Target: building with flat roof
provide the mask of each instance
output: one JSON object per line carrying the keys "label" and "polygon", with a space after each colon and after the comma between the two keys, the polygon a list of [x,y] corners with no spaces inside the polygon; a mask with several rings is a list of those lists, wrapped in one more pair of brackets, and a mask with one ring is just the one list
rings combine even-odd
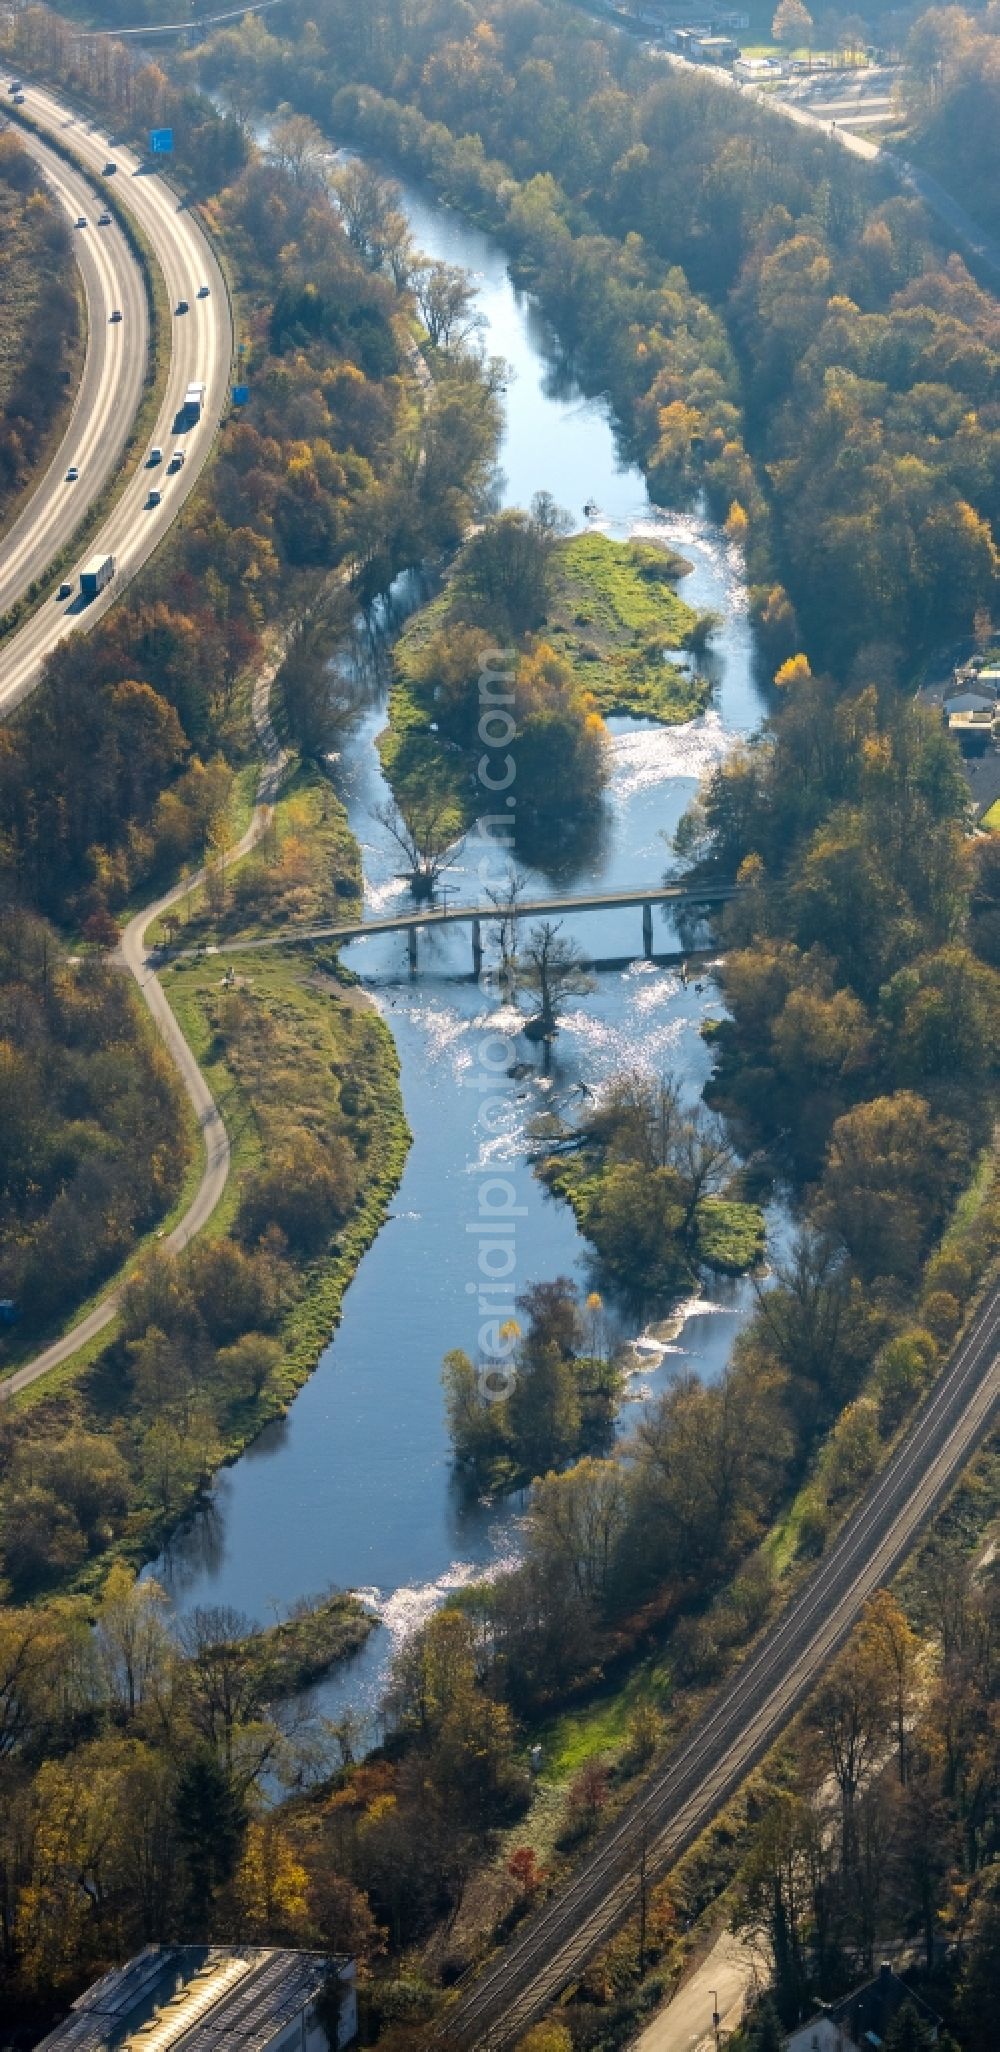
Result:
{"label": "building with flat roof", "polygon": [[784,68],[781,62],[771,57],[741,57],[734,62],[734,75],[739,82],[748,84],[772,82],[783,77]]}
{"label": "building with flat roof", "polygon": [[[267,1947],[181,1944],[150,1946],[123,1966],[113,1969],[76,2000],[68,2016],[41,2043],[36,2052],[323,2052],[348,2046],[358,2034],[354,1960],[311,1952]],[[333,2037],[319,2016],[318,1997],[334,1983],[341,1998]]]}

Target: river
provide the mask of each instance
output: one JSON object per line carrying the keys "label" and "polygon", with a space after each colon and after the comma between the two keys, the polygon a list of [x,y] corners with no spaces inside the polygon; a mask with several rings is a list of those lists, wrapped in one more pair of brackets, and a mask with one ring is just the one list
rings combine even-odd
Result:
{"label": "river", "polygon": [[[482,1170],[493,1164],[516,1189],[515,1286],[566,1275],[586,1284],[591,1263],[568,1208],[548,1198],[525,1160],[528,1122],[542,1108],[579,1106],[587,1089],[617,1068],[670,1069],[694,1096],[709,1070],[699,1024],[720,1006],[710,981],[684,987],[674,970],[645,963],[599,977],[594,993],[572,1001],[547,1077],[492,985],[471,983],[468,929],[421,938],[419,978],[409,981],[404,938],[391,935],[354,944],[343,957],[362,976],[395,1035],[413,1144],[391,1215],[346,1294],[342,1323],[286,1419],[273,1424],[216,1484],[212,1502],[154,1568],[182,1609],[224,1602],[265,1623],[299,1597],[336,1584],[368,1591],[383,1620],[364,1651],[320,1692],[326,1714],[374,1710],[394,1646],[447,1591],[512,1557],[518,1505],[471,1500],[453,1477],[440,1382],[442,1356],[453,1346],[475,1347],[478,1325],[475,1223]],[[613,720],[614,771],[592,846],[565,883],[623,885],[659,881],[670,860],[666,842],[703,772],[763,711],[739,560],[715,527],[694,516],[667,516],[650,505],[640,471],[622,462],[606,407],[580,395],[531,299],[513,290],[498,243],[420,191],[403,194],[415,237],[428,254],[462,264],[476,279],[486,347],[511,365],[498,497],[522,507],[544,488],[582,525],[584,503],[597,501],[597,524],[613,536],[660,536],[695,564],[681,588],[691,603],[724,616],[709,660],[715,703],[704,716],[679,729]],[[366,908],[379,911],[406,895],[394,873],[400,856],[372,810],[387,795],[373,741],[384,722],[385,663],[366,663],[369,702],[334,768],[364,858]],[[719,1282],[688,1308],[672,1351],[639,1353],[629,1401],[640,1404],[680,1362],[717,1375],[752,1301],[748,1284]],[[567,919],[566,930],[594,957],[621,955],[639,941],[640,911]],[[448,880],[471,897],[483,846],[473,834]],[[480,1124],[483,1060],[495,1065],[502,1061],[489,1132]],[[504,1044],[529,1075],[506,1076]],[[669,951],[672,930],[661,920],[654,947]],[[632,1334],[627,1311],[609,1307],[617,1329]]]}

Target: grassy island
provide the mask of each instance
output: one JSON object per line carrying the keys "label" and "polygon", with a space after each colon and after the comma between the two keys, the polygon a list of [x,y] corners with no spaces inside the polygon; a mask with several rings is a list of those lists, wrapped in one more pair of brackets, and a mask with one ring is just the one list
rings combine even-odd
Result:
{"label": "grassy island", "polygon": [[[517,733],[511,744],[517,775],[518,826],[524,853],[536,853],[540,822],[552,814],[553,792],[570,792],[577,813],[600,795],[608,771],[604,717],[624,713],[675,725],[705,710],[711,689],[691,658],[706,645],[715,617],[696,613],[674,589],[691,565],[667,548],[645,542],[617,542],[596,531],[565,537],[538,506],[530,514],[506,513],[476,532],[461,552],[442,592],[415,616],[397,644],[388,725],[379,742],[382,762],[401,812],[420,846],[431,832],[460,832],[481,808],[480,673],[485,651],[501,650],[509,664]],[[684,649],[686,662],[670,659]]]}
{"label": "grassy island", "polygon": [[670,652],[701,649],[710,623],[681,598],[673,586],[692,570],[687,560],[660,544],[635,541],[617,543],[598,531],[588,531],[560,543],[555,553],[549,613],[544,628],[545,638],[566,657],[582,685],[592,693],[602,714],[632,714],[674,725],[688,720],[705,709],[711,687],[694,669],[669,661]]}
{"label": "grassy island", "polygon": [[765,1220],[760,1206],[742,1199],[739,1165],[722,1127],[703,1107],[684,1108],[672,1083],[635,1074],[617,1077],[607,1099],[594,1109],[579,1132],[561,1136],[560,1145],[539,1162],[537,1173],[553,1193],[570,1203],[581,1230],[595,1247],[608,1273],[618,1284],[645,1297],[678,1295],[690,1288],[703,1268],[738,1276],[758,1265],[765,1252]]}
{"label": "grassy island", "polygon": [[362,1648],[376,1623],[376,1617],[350,1592],[333,1591],[320,1598],[300,1600],[287,1618],[236,1643],[236,1649],[262,1703],[288,1700],[322,1679],[337,1664]]}

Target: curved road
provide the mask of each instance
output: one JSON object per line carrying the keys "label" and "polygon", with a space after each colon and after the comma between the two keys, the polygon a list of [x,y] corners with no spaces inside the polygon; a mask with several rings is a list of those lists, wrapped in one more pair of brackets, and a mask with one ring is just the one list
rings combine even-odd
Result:
{"label": "curved road", "polygon": [[450,2044],[506,2048],[548,2007],[599,1947],[637,1910],[639,1864],[644,1844],[649,1878],[668,1868],[725,1803],[806,1697],[827,1661],[841,1645],[870,1595],[889,1580],[913,1540],[981,1442],[1000,1398],[1000,1287],[993,1288],[980,1308],[906,1439],[856,1510],[825,1560],[756,1650],[752,1652],[678,1751],[646,1783],[597,1845],[569,1886],[541,1911],[507,1953],[464,1990],[440,2035]]}
{"label": "curved road", "polygon": [[[31,131],[22,128],[18,136],[43,173],[47,184],[67,212],[86,303],[87,332],[85,361],[69,421],[49,465],[0,543],[0,615],[13,606],[67,545],[118,462],[141,398],[149,347],[147,298],[141,269],[117,222],[100,229],[95,223],[106,205],[102,193],[80,172],[74,170]],[[78,483],[66,483],[66,470],[73,464],[81,470]],[[121,324],[111,323],[109,315],[116,307],[124,314]],[[85,231],[74,226],[81,215],[89,222]]]}
{"label": "curved road", "polygon": [[[205,1150],[205,1162],[195,1199],[161,1243],[165,1251],[180,1252],[205,1225],[223,1193],[230,1170],[230,1145],[222,1117],[152,967],[157,951],[146,949],[145,935],[151,923],[205,880],[202,870],[175,886],[135,916],[122,933],[121,954],[140,991],[160,1035],[179,1072],[185,1090],[195,1112]],[[253,717],[264,760],[254,812],[248,830],[225,857],[226,866],[236,863],[256,845],[270,824],[286,760],[271,724],[269,709],[270,689],[281,657],[280,652],[254,683]],[[0,1402],[27,1388],[71,1356],[109,1326],[118,1313],[122,1286],[120,1282],[83,1318],[43,1352],[0,1381]]]}
{"label": "curved road", "polygon": [[[171,324],[171,354],[165,394],[148,440],[164,450],[164,462],[154,471],[141,467],[128,481],[108,518],[87,543],[81,559],[110,552],[116,559],[117,575],[105,591],[87,605],[76,595],[67,601],[48,600],[0,652],[0,717],[12,711],[35,687],[43,661],[69,633],[95,625],[159,543],[194,485],[208,455],[226,401],[233,351],[232,317],[227,290],[211,244],[196,217],[161,178],[145,170],[133,152],[116,142],[109,149],[117,166],[115,194],[141,228],[162,270]],[[109,153],[108,132],[64,105],[50,89],[25,82],[26,111],[78,157],[85,172],[99,180]],[[188,384],[203,382],[206,394],[201,421],[191,429],[174,427]],[[187,460],[180,472],[166,476],[167,462],[175,446],[184,446]],[[120,323],[124,351],[141,355],[124,322]],[[162,504],[153,510],[146,505],[151,482],[162,492]],[[173,310],[181,298],[188,300],[190,311],[179,316]],[[206,299],[196,297],[202,282],[210,287]],[[67,574],[78,585],[79,562]],[[108,234],[95,228],[79,234]]]}

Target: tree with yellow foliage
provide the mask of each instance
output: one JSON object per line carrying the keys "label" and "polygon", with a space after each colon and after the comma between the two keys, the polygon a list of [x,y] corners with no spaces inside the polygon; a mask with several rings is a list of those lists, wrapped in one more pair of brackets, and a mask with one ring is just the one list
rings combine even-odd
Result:
{"label": "tree with yellow foliage", "polygon": [[286,1836],[272,1818],[251,1820],[246,1833],[242,1855],[234,1877],[233,1890],[242,1936],[254,1943],[302,1944],[307,1941],[310,1923],[309,1876]]}
{"label": "tree with yellow foliage", "polygon": [[545,2021],[532,2027],[518,2042],[516,2052],[572,2052],[572,2040],[569,2030],[563,2025],[555,2021]]}
{"label": "tree with yellow foliage", "polygon": [[783,689],[808,682],[812,676],[811,668],[807,657],[802,653],[797,653],[781,664],[774,677],[775,685]]}

